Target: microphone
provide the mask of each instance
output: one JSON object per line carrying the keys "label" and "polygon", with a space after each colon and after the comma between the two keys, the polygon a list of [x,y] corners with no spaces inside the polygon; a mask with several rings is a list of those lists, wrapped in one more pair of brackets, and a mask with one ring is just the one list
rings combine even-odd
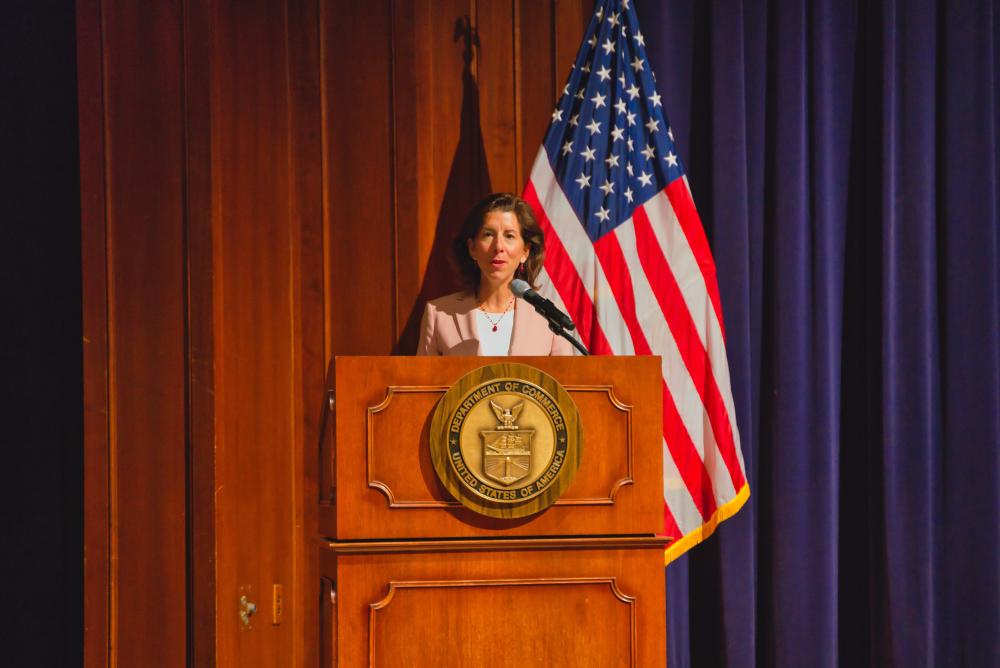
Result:
{"label": "microphone", "polygon": [[575,326],[569,316],[560,310],[554,303],[535,292],[526,281],[519,279],[514,279],[511,284],[511,288],[514,294],[533,305],[538,312],[544,316],[552,323],[566,330],[574,330]]}

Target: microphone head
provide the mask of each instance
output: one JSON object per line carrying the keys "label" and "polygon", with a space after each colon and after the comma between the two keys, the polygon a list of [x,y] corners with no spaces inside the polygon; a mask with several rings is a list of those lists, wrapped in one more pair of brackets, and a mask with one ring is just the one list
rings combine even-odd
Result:
{"label": "microphone head", "polygon": [[525,293],[529,291],[531,287],[527,282],[521,279],[514,279],[511,283],[511,289],[514,294],[518,297],[523,297]]}

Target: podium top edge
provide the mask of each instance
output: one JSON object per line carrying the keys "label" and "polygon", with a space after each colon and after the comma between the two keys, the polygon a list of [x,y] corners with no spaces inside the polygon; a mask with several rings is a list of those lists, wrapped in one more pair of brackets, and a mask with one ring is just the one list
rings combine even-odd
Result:
{"label": "podium top edge", "polygon": [[522,537],[512,538],[440,539],[391,540],[376,541],[368,540],[346,541],[320,539],[322,547],[339,554],[352,554],[461,551],[503,551],[587,549],[662,549],[672,540],[665,536],[646,535],[638,536],[625,535],[621,536],[565,536],[526,538]]}

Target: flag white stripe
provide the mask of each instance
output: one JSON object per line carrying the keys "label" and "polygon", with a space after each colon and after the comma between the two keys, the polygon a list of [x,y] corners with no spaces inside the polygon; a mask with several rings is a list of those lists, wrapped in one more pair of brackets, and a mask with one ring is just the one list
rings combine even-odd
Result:
{"label": "flag white stripe", "polygon": [[[736,493],[727,468],[721,464],[721,455],[703,403],[658,302],[639,259],[639,254],[646,251],[639,250],[635,235],[634,221],[630,219],[616,228],[614,232],[622,249],[624,258],[631,277],[638,321],[653,353],[661,356],[663,378],[686,430],[713,483],[713,492],[717,505],[722,505]],[[669,458],[669,453],[665,452],[665,458]]]}
{"label": "flag white stripe", "polygon": [[691,315],[703,347],[707,350],[712,372],[721,395],[732,428],[733,438],[741,469],[745,469],[739,437],[739,431],[735,423],[735,408],[731,390],[731,379],[722,328],[708,295],[708,291],[703,275],[666,192],[662,191],[644,205],[657,241],[676,280],[688,311]]}
{"label": "flag white stripe", "polygon": [[[704,328],[697,326],[705,320],[695,315],[704,307],[707,292],[702,274],[675,212],[667,195],[663,190],[643,205],[650,220],[652,229],[661,250],[673,274],[685,301],[688,311],[692,313],[702,346],[707,349]],[[700,293],[701,299],[696,298]]]}
{"label": "flag white stripe", "polygon": [[[570,313],[563,301],[561,296],[555,288],[550,276],[543,266],[540,271],[537,280],[539,286],[538,293],[550,300],[558,308],[565,313]],[[580,341],[579,329],[569,332],[576,340]],[[574,349],[574,355],[580,355],[580,353]]]}
{"label": "flag white stripe", "polygon": [[675,462],[669,453],[665,439],[661,443],[665,454],[663,458],[664,500],[682,535],[685,535],[701,526],[704,520],[678,470]]}
{"label": "flag white stripe", "polygon": [[595,308],[598,322],[614,354],[619,355],[631,355],[635,353],[631,339],[603,270],[597,259],[592,243],[556,180],[543,147],[537,157],[531,175],[531,180],[546,215],[572,263]]}
{"label": "flag white stripe", "polygon": [[[637,348],[660,354],[663,374],[665,426],[663,444],[664,506],[668,524],[688,537],[666,552],[671,560],[713,531],[717,520],[736,510],[732,506],[713,518],[714,511],[746,496],[738,484],[745,477],[714,268],[694,205],[686,199],[690,192],[682,167],[674,161],[655,175],[657,185],[645,192],[667,187],[641,206],[633,221],[615,220],[614,236],[594,243],[586,231],[592,216],[633,209],[632,193],[608,187],[611,182],[650,185],[647,162],[677,153],[665,116],[656,108],[660,103],[648,66],[643,67],[644,45],[621,38],[617,50],[582,42],[575,66],[531,171],[529,188],[533,202],[545,215],[553,243],[567,254],[552,253],[546,261],[544,292],[557,304],[568,303],[569,312],[593,328],[593,338],[601,337],[613,354],[633,354]],[[627,22],[631,33],[639,34],[635,8],[622,4],[616,19],[603,20],[611,0],[601,0],[592,23],[600,28],[597,34],[617,36],[615,21]],[[635,140],[639,150],[618,152],[610,131],[627,111],[631,144]],[[604,64],[620,71],[619,86],[611,81],[606,109],[595,97],[586,102],[584,91],[604,90]],[[592,192],[578,215],[573,203],[588,177],[606,192]],[[667,192],[679,203],[674,210]],[[562,174],[562,168],[572,167],[572,174]],[[641,115],[641,124],[630,122]]]}
{"label": "flag white stripe", "polygon": [[[631,219],[616,230],[632,280],[638,319],[653,352],[661,356],[665,381],[686,429],[712,480],[713,492],[717,505],[722,505],[736,493],[727,469],[721,462],[721,455],[706,411],[638,260],[633,223]],[[547,217],[595,305],[598,321],[615,354],[635,354],[632,339],[593,247],[574,211],[555,179],[543,148],[537,157],[531,180]],[[666,230],[673,230],[675,239],[666,245],[686,250],[688,276],[692,271],[704,287],[701,275],[669,201],[663,192],[653,199],[658,199],[656,210],[649,212],[652,226],[666,258],[671,257],[663,245],[669,237]],[[674,254],[683,264],[684,252]],[[558,292],[552,287],[547,289],[558,298]],[[669,452],[665,452],[665,459],[670,459]]]}

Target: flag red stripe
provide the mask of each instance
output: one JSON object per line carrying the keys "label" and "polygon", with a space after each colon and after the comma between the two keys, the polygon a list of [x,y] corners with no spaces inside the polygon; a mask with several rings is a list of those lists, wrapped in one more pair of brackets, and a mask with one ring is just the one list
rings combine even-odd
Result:
{"label": "flag red stripe", "polygon": [[615,234],[611,233],[604,236],[594,242],[594,248],[608,282],[630,334],[636,355],[648,355],[652,352],[644,333],[637,319],[633,286],[628,268],[621,247]]}
{"label": "flag red stripe", "polygon": [[[590,106],[582,94],[569,92],[603,87],[604,71],[597,83],[588,68],[574,68],[530,173],[524,196],[534,209],[546,238],[545,284],[539,288],[556,302],[561,302],[575,321],[582,339],[595,354],[661,354],[663,429],[664,531],[678,542],[666,553],[669,561],[707,535],[745,500],[747,490],[725,347],[725,335],[716,266],[681,165],[671,157],[676,150],[651,82],[624,66],[619,87],[609,83],[610,103]],[[616,155],[614,141],[594,143],[595,128],[578,124],[581,114],[613,126],[623,104],[632,113],[656,120],[630,132],[639,143],[649,147],[644,160],[624,149]],[[576,59],[626,63],[644,58],[641,45],[622,38],[616,54],[600,56],[593,43],[606,27],[599,13],[589,27]],[[672,163],[665,171],[656,173],[657,187],[636,186],[635,173],[651,161],[653,146]],[[657,191],[653,200],[633,202],[630,190],[616,193],[611,185],[629,182],[640,191]],[[613,229],[595,242],[587,224],[599,213]],[[619,17],[638,31],[633,7]],[[603,197],[597,189],[599,181],[606,180]],[[651,185],[645,172],[638,182]],[[625,80],[643,93],[636,96]]]}
{"label": "flag red stripe", "polygon": [[703,519],[707,520],[717,509],[713,485],[707,469],[685,427],[672,397],[664,380],[663,387],[663,419],[664,435],[669,452],[691,496]]}
{"label": "flag red stripe", "polygon": [[664,506],[664,535],[671,539],[676,540],[684,536],[668,506],[665,501]]}
{"label": "flag red stripe", "polygon": [[546,251],[545,267],[555,287],[567,308],[583,340],[588,342],[591,334],[593,309],[590,303],[590,299],[559,237],[555,232],[547,215],[539,200],[533,183],[529,179],[523,197],[533,208],[538,223],[544,235]]}
{"label": "flag red stripe", "polygon": [[612,354],[612,350],[595,316],[595,310],[589,295],[584,286],[558,235],[554,230],[539,200],[533,183],[529,179],[523,197],[532,207],[545,237],[546,255],[545,266],[553,285],[560,295],[584,342],[592,354]]}
{"label": "flag red stripe", "polygon": [[735,489],[739,490],[745,481],[736,450],[732,424],[722,396],[711,368],[711,361],[707,351],[702,344],[695,325],[676,280],[658,244],[645,208],[641,206],[632,213],[637,245],[644,250],[638,255],[646,276],[658,278],[649,282],[663,313],[687,369],[702,400],[721,455],[732,480]]}
{"label": "flag red stripe", "polygon": [[701,272],[707,292],[717,318],[722,336],[725,342],[725,330],[714,261],[701,221],[686,183],[683,179],[676,179],[667,185],[664,189]]}
{"label": "flag red stripe", "polygon": [[[663,382],[663,429],[668,448],[684,483],[703,518],[710,517],[716,505],[708,472],[682,421],[667,387]],[[644,355],[653,354],[636,315],[634,292],[630,274],[621,247],[615,234],[607,234],[593,244],[595,249],[630,334],[636,354]]]}

